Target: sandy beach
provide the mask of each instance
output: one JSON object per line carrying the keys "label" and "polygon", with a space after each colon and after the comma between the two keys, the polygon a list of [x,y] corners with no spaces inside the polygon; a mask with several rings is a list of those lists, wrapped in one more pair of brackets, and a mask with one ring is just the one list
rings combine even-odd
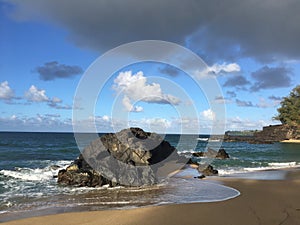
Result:
{"label": "sandy beach", "polygon": [[183,204],[149,207],[126,210],[114,210],[71,213],[59,214],[25,219],[7,222],[2,224],[19,225],[37,225],[41,224],[48,225],[52,224],[75,225],[89,224],[90,225],[106,224],[115,225],[120,224],[125,225],[144,224],[142,225],[162,224],[166,225],[183,224],[203,224],[207,225],[230,224],[236,224],[251,225],[256,224],[271,225],[278,224],[295,225],[300,224],[300,170],[295,170],[288,173],[285,180],[255,180],[241,179],[221,178],[223,183],[240,191],[242,195],[233,199],[221,202]]}
{"label": "sandy beach", "polygon": [[300,143],[300,140],[296,139],[291,139],[287,140],[281,141],[281,143]]}

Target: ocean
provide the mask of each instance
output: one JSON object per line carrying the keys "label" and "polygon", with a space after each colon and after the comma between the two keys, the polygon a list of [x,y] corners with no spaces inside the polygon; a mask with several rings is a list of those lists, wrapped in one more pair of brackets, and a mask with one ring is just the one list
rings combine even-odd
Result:
{"label": "ocean", "polygon": [[[69,187],[58,185],[56,176],[59,170],[70,164],[80,153],[73,133],[42,133],[20,132],[0,132],[0,222],[18,218],[62,212],[90,210],[121,209],[154,205],[199,202],[209,202],[226,200],[238,196],[239,192],[214,181],[193,179],[200,174],[195,170],[190,168],[183,171],[160,184],[149,187],[137,187],[127,188],[121,187],[81,188]],[[176,147],[181,155],[188,157],[194,152],[203,151],[208,147],[216,148],[220,146],[228,152],[231,158],[225,160],[202,158],[193,158],[193,160],[205,165],[212,164],[219,172],[219,176],[236,177],[247,179],[283,179],[285,170],[278,171],[273,169],[292,168],[300,166],[300,145],[288,143],[262,144],[234,143],[224,143],[216,141],[209,143],[204,141],[207,135],[177,135],[171,134],[164,136],[166,140]]]}

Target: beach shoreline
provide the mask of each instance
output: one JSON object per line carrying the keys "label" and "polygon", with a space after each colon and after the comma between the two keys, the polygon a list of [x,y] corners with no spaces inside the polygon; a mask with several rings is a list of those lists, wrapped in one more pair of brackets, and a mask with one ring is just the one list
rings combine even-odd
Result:
{"label": "beach shoreline", "polygon": [[222,183],[226,186],[231,187],[239,191],[241,195],[235,198],[220,202],[200,203],[174,204],[170,205],[152,206],[132,209],[77,212],[60,213],[52,215],[43,216],[11,221],[2,223],[6,225],[46,224],[62,224],[66,225],[71,224],[124,224],[122,225],[131,224],[199,224],[199,221],[204,224],[262,224],[266,225],[281,224],[300,224],[300,202],[299,204],[300,195],[299,191],[300,185],[300,169],[289,170],[284,180],[260,180],[242,179],[226,177],[218,177],[217,181]]}
{"label": "beach shoreline", "polygon": [[300,143],[300,140],[296,139],[290,139],[288,140],[284,140],[279,143]]}

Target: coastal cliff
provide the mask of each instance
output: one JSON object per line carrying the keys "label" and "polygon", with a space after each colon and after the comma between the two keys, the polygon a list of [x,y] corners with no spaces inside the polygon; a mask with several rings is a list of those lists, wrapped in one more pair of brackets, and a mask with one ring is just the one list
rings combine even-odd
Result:
{"label": "coastal cliff", "polygon": [[300,139],[300,127],[296,126],[290,126],[286,124],[282,125],[272,125],[264,127],[263,126],[263,130],[254,134],[254,139],[260,141],[264,141],[279,142],[284,140],[293,139]]}
{"label": "coastal cliff", "polygon": [[224,141],[229,142],[246,142],[255,144],[256,143],[269,143],[280,142],[282,141],[291,139],[300,140],[300,126],[292,126],[285,124],[283,125],[274,125],[266,126],[260,131],[256,131],[248,135],[244,135],[244,132],[240,132],[240,134],[236,135],[236,133],[232,132],[226,132],[224,137]]}

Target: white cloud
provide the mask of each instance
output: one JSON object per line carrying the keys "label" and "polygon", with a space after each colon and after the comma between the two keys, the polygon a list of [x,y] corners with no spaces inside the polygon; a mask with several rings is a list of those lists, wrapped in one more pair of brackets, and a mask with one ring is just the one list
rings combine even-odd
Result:
{"label": "white cloud", "polygon": [[55,116],[47,114],[43,115],[41,114],[37,114],[34,116],[27,116],[17,115],[13,114],[13,115],[6,117],[0,117],[0,125],[1,131],[63,131],[67,132],[68,131],[72,131],[72,124],[70,119],[66,119],[59,117],[61,116],[55,115]]}
{"label": "white cloud", "polygon": [[213,77],[220,75],[223,75],[229,73],[233,73],[240,72],[241,68],[240,67],[237,63],[230,63],[228,64],[225,63],[221,64],[214,64],[211,66],[206,67],[204,70],[199,71],[199,70],[195,72],[196,77],[199,79],[201,79]]}
{"label": "white cloud", "polygon": [[268,120],[269,121],[263,120],[253,120],[246,118],[241,118],[237,116],[238,117],[227,118],[226,123],[226,130],[261,130],[263,126],[267,126],[271,124],[274,124],[274,121]]}
{"label": "white cloud", "polygon": [[17,118],[17,116],[16,115],[12,115],[10,118],[10,120],[16,120]]}
{"label": "white cloud", "polygon": [[107,122],[111,120],[110,119],[107,115],[103,115],[105,116],[102,116],[102,119]]}
{"label": "white cloud", "polygon": [[216,115],[215,116],[215,112],[214,112],[210,109],[206,109],[208,110],[204,110],[204,111],[200,113],[202,117],[203,115],[204,119],[209,120],[211,121],[215,119]]}
{"label": "white cloud", "polygon": [[260,97],[259,102],[256,106],[260,108],[265,108],[274,107],[274,104],[272,102],[268,102],[266,99],[262,98],[261,99]]}
{"label": "white cloud", "polygon": [[25,92],[25,99],[30,102],[46,102],[49,107],[57,109],[61,109],[68,110],[72,109],[72,106],[66,104],[62,104],[63,101],[59,98],[57,97],[53,97],[52,99],[46,95],[46,91],[42,89],[37,88],[35,85],[31,85],[31,86],[28,91]]}
{"label": "white cloud", "polygon": [[232,63],[228,64],[225,63],[221,64],[214,64],[213,66],[209,67],[208,68],[209,72],[211,72],[217,74],[224,73],[228,73],[239,72],[241,68],[240,67],[237,63]]}
{"label": "white cloud", "polygon": [[175,118],[172,120],[172,124],[171,126],[173,129],[175,131],[181,133],[179,132],[188,133],[192,133],[196,134],[200,132],[199,130],[200,130],[202,123],[200,125],[200,121],[199,118],[181,117],[183,118]]}
{"label": "white cloud", "polygon": [[10,87],[8,81],[3,81],[5,82],[0,83],[0,99],[8,100],[12,100],[10,99],[14,98],[14,93],[12,89]]}
{"label": "white cloud", "polygon": [[[161,118],[145,118],[137,120],[137,119],[127,121],[114,119],[106,115],[101,116],[91,116],[86,119],[75,121],[75,124],[84,131],[88,132],[93,131],[94,122],[99,132],[116,132],[122,129],[127,128],[130,126],[136,126],[140,127],[146,131],[162,133],[192,133],[196,134],[201,133],[211,133],[212,125],[211,121],[206,122],[200,118],[175,118],[171,119]],[[0,130],[5,131],[72,131],[72,123],[71,119],[61,117],[59,114],[38,114],[31,117],[12,114],[11,116],[5,117],[0,117]],[[262,129],[262,127],[270,124],[274,124],[274,121],[268,120],[252,120],[247,118],[231,117],[217,123],[218,125],[222,125],[222,123],[226,123],[226,130],[249,130]],[[209,110],[202,111],[207,113],[207,115],[213,115]],[[222,133],[225,131],[221,128],[216,132]]]}
{"label": "white cloud", "polygon": [[74,121],[75,126],[77,131],[84,132],[92,132],[95,127],[100,132],[117,132],[123,129],[130,127],[139,127],[147,131],[162,133],[166,132],[170,128],[174,125],[174,120],[169,120],[165,118],[147,118],[135,119],[125,120],[117,118],[111,118],[106,115],[102,116],[90,116],[85,119]]}
{"label": "white cloud", "polygon": [[54,103],[60,103],[63,101],[61,99],[57,97],[53,97],[51,101]]}
{"label": "white cloud", "polygon": [[143,122],[149,126],[151,128],[164,128],[162,129],[170,128],[172,124],[170,121],[164,118],[153,118],[149,119],[146,119],[141,122]]}
{"label": "white cloud", "polygon": [[25,92],[25,97],[28,101],[35,102],[48,102],[49,100],[49,99],[46,95],[46,91],[41,89],[38,89],[36,86],[32,85],[31,86],[28,91]]}
{"label": "white cloud", "polygon": [[104,123],[111,124],[111,118],[109,116],[105,115],[103,116],[89,116],[88,121],[93,122],[95,122],[100,124]]}
{"label": "white cloud", "polygon": [[152,84],[147,83],[147,79],[144,75],[142,71],[132,75],[132,71],[127,71],[123,72],[120,72],[118,76],[114,81],[113,89],[120,93],[125,94],[122,102],[125,107],[126,111],[136,112],[140,112],[144,109],[140,106],[133,106],[132,102],[137,101],[141,101],[149,103],[168,104],[177,105],[181,102],[180,99],[172,95],[163,93],[160,84],[156,83],[150,83]]}
{"label": "white cloud", "polygon": [[[114,130],[114,121],[109,116],[105,115],[101,116],[96,116],[92,115],[86,118],[75,120],[73,120],[73,130],[76,132],[94,132],[95,127],[97,131],[98,132],[115,132],[128,127],[125,125],[121,126],[116,130]],[[75,127],[75,131],[74,129]]]}
{"label": "white cloud", "polygon": [[128,112],[139,112],[143,111],[143,107],[139,106],[133,106],[130,99],[126,94],[125,96],[124,96],[122,101],[123,105]]}

